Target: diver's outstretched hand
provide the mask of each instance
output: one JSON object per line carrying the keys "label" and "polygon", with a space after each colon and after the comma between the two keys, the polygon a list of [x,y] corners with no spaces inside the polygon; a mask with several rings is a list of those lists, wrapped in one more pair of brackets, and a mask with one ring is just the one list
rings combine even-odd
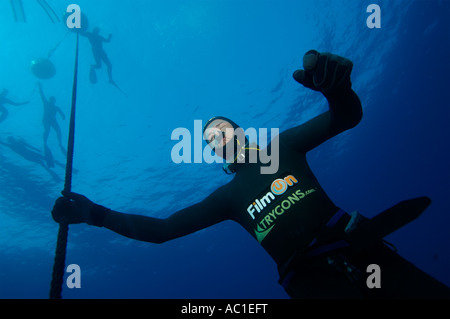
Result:
{"label": "diver's outstretched hand", "polygon": [[350,74],[352,73],[353,64],[350,60],[331,53],[320,53],[314,50],[310,50],[303,56],[303,64],[304,70],[298,70],[294,72],[293,76],[296,81],[308,88],[324,93],[325,95],[330,94],[337,90],[348,88],[351,88]]}
{"label": "diver's outstretched hand", "polygon": [[64,197],[61,197],[56,200],[54,206],[52,210],[52,216],[54,220],[58,223],[76,224],[85,223],[92,224],[92,220],[91,213],[95,205],[95,204],[86,197],[82,195],[76,193],[68,192],[63,192]]}

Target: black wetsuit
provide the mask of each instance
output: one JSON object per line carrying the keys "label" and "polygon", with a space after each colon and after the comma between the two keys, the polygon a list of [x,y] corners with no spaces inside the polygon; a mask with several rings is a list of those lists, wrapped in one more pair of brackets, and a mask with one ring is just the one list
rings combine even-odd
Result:
{"label": "black wetsuit", "polygon": [[[281,133],[279,137],[279,171],[275,174],[260,174],[260,167],[265,164],[257,163],[253,164],[247,163],[239,164],[235,177],[231,182],[219,188],[202,201],[175,213],[166,219],[142,217],[142,222],[134,225],[125,224],[123,229],[118,229],[115,224],[113,230],[133,238],[150,242],[160,243],[189,234],[225,220],[234,220],[244,227],[257,240],[257,231],[274,226],[261,242],[262,245],[278,264],[287,260],[294,250],[309,243],[317,231],[338,209],[328,197],[311,171],[306,160],[306,153],[323,142],[341,132],[354,126],[360,121],[362,114],[360,101],[352,90],[340,96],[329,100],[330,110],[299,126]],[[290,184],[284,194],[275,196],[271,202],[265,201],[267,206],[259,214],[255,207],[253,216],[247,210],[257,199],[261,204],[261,199],[268,193],[273,181],[286,178]],[[299,200],[291,198],[292,204],[284,203],[283,214],[277,206],[295,195]],[[108,216],[104,222],[108,226]],[[129,226],[135,227],[132,231]]]}
{"label": "black wetsuit", "polygon": [[[245,228],[273,258],[281,269],[294,253],[305,251],[313,239],[319,235],[324,226],[339,210],[330,199],[322,188],[309,167],[306,158],[306,153],[325,141],[358,124],[362,116],[362,108],[358,97],[351,88],[327,97],[330,107],[328,111],[301,125],[281,133],[279,137],[279,171],[275,174],[260,174],[261,163],[251,164],[238,164],[236,175],[232,181],[216,190],[201,202],[179,211],[165,219],[123,214],[109,211],[101,225],[118,233],[136,239],[156,243],[160,243],[189,234],[225,220],[234,220]],[[319,298],[366,297],[359,286],[351,282],[346,274],[329,265],[330,261],[323,256],[303,263],[291,270],[289,280],[284,280],[283,286],[292,298]],[[389,265],[383,263],[384,258],[395,259],[394,276],[403,269],[397,261],[408,263],[381,243],[371,261],[358,255],[360,266],[364,271],[369,263],[379,263],[383,270],[383,278],[389,278]],[[431,290],[436,285],[442,288],[439,296],[446,292],[445,287],[433,279],[427,277],[425,282],[431,282]],[[403,297],[404,288],[392,291],[393,297]],[[425,290],[423,296],[434,296],[432,291],[428,295]],[[421,275],[428,276],[411,265]]]}

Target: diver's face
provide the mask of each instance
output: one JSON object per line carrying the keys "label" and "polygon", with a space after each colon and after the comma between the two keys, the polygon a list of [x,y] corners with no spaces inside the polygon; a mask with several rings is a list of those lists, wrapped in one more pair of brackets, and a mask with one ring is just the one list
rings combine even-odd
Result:
{"label": "diver's face", "polygon": [[[225,120],[219,119],[210,123],[210,124],[206,129],[204,135],[205,140],[207,141],[209,146],[215,151],[221,149],[230,141],[234,138],[234,129],[232,124]],[[217,154],[221,154],[225,152],[217,152]]]}

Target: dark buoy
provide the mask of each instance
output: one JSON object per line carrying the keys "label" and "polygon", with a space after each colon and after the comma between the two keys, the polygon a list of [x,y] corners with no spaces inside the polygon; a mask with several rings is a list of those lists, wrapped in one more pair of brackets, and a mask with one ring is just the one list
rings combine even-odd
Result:
{"label": "dark buoy", "polygon": [[[83,33],[87,32],[87,31],[89,27],[89,22],[86,15],[82,12],[81,13],[81,28],[77,29],[78,28],[69,29],[73,32]],[[71,13],[66,12],[63,17],[63,19],[62,19],[65,26],[67,27],[67,20]]]}
{"label": "dark buoy", "polygon": [[53,77],[56,73],[56,70],[53,64],[49,59],[45,58],[40,58],[33,60],[31,63],[31,71],[37,78],[42,79],[49,79]]}

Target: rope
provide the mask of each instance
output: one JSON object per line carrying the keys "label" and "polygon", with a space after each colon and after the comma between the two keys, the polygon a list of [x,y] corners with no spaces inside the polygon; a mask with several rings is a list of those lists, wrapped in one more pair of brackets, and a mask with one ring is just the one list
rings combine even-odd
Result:
{"label": "rope", "polygon": [[[61,295],[63,283],[66,253],[68,233],[68,223],[64,220],[59,224],[59,228],[53,268],[52,279],[50,293],[50,299],[62,299]],[[79,34],[77,32],[75,63],[73,84],[72,93],[72,102],[69,129],[69,133],[67,159],[65,177],[64,192],[71,192],[74,145],[75,131],[75,120],[76,102],[77,86],[78,64],[78,56]]]}
{"label": "rope", "polygon": [[10,3],[13,11],[15,22],[18,22],[18,18],[14,2],[14,0],[10,0]]}
{"label": "rope", "polygon": [[[37,0],[38,3],[42,8],[48,16],[52,22],[53,23],[55,23],[54,18],[59,22],[60,20],[58,16],[50,5],[44,0]],[[53,14],[53,18],[52,16]]]}
{"label": "rope", "polygon": [[49,52],[47,57],[50,59],[54,52],[55,52],[65,39],[70,32],[71,34],[71,32],[69,29],[64,36]]}

